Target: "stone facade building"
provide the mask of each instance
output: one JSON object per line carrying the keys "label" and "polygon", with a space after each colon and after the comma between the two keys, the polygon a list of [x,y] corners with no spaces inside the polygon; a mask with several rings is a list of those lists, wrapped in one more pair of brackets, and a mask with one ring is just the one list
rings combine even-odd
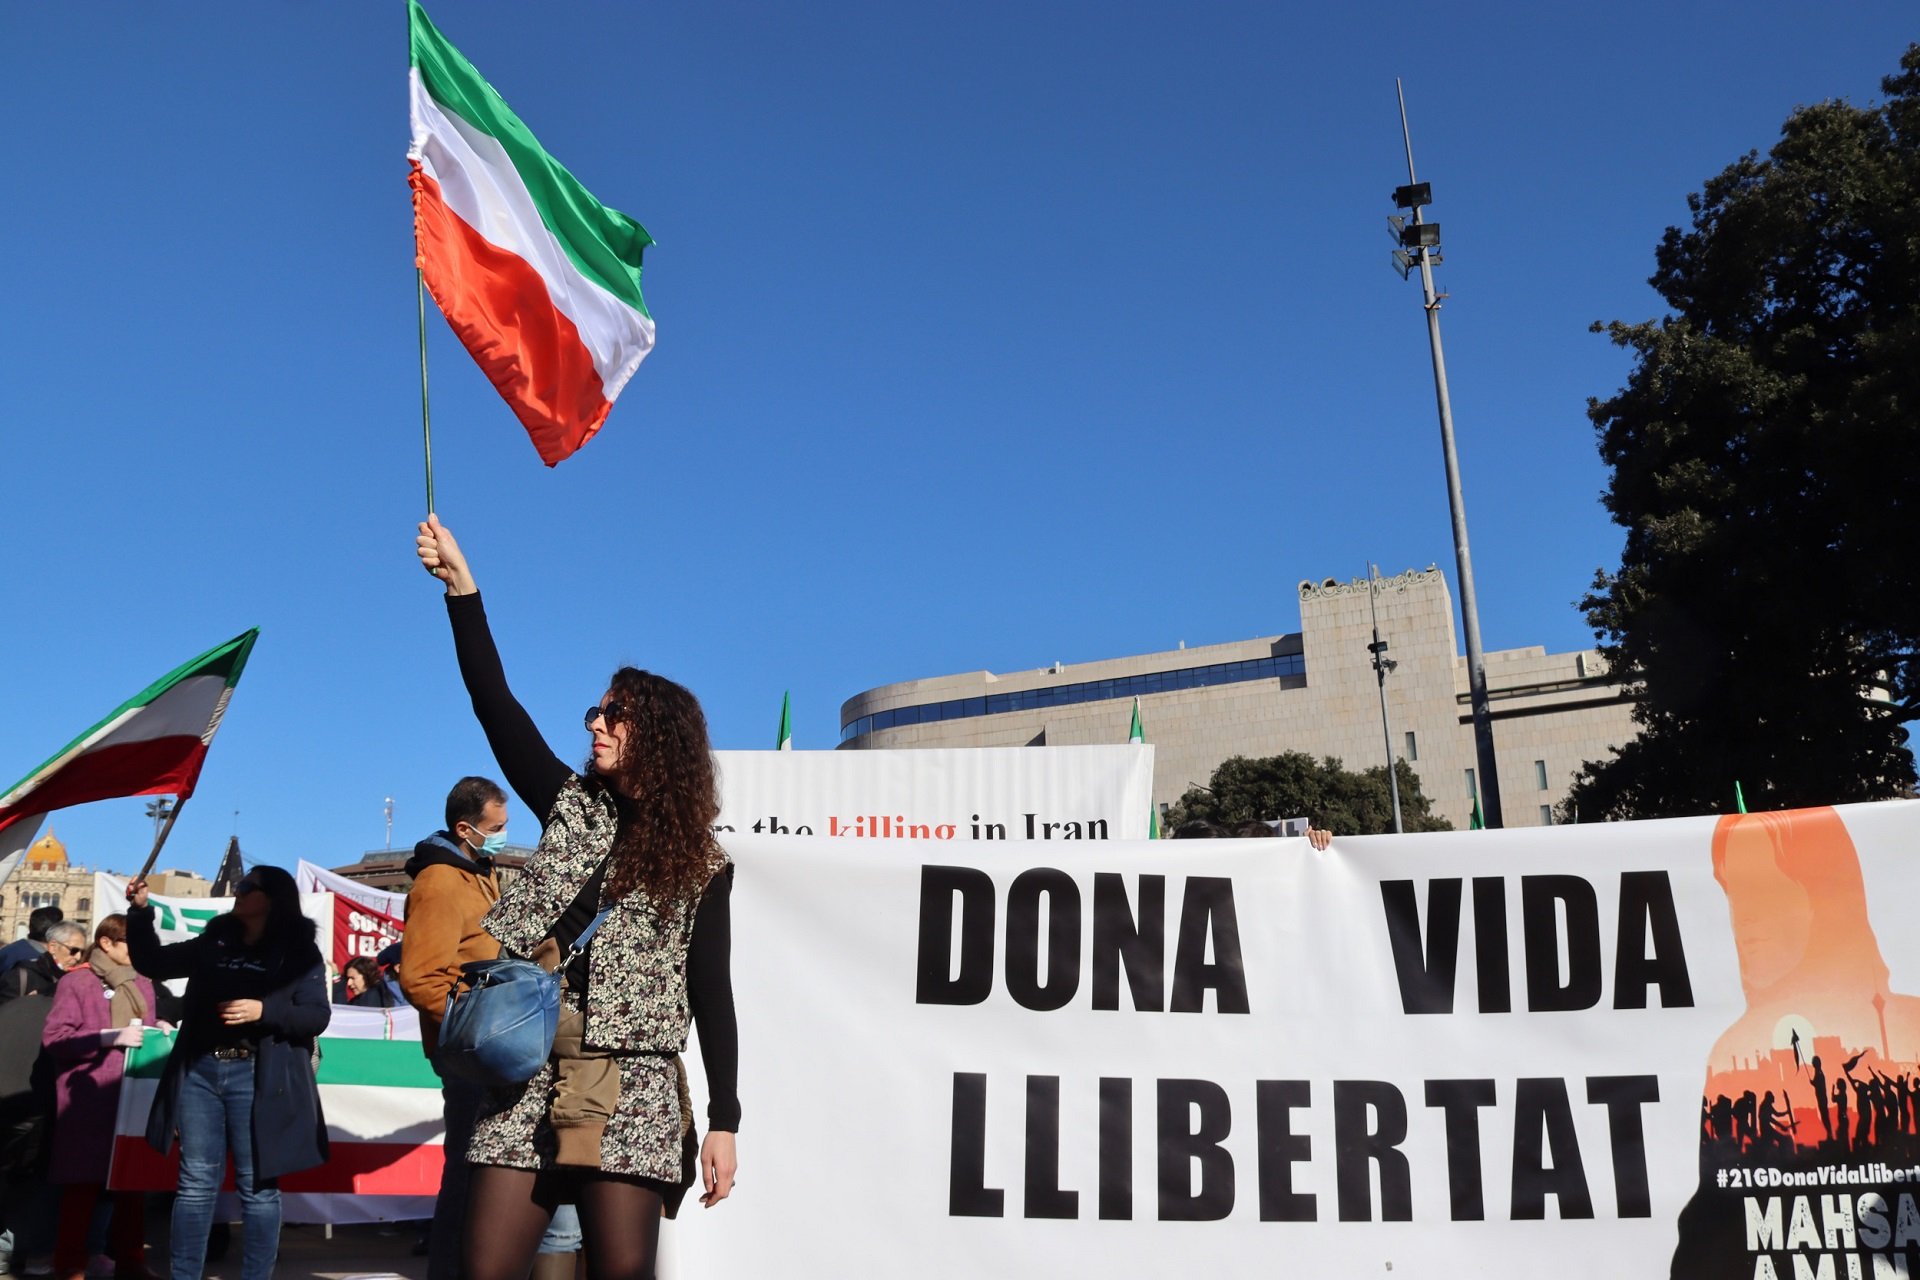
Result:
{"label": "stone facade building", "polygon": [[[404,850],[392,849],[367,851],[357,862],[330,868],[337,874],[389,892],[404,892],[411,888],[412,879],[405,871],[405,864],[412,856],[414,850],[410,847]],[[507,845],[492,859],[503,889],[516,876],[535,851],[525,846]]]}
{"label": "stone facade building", "polygon": [[[0,942],[25,937],[31,912],[41,906],[59,906],[66,920],[76,922],[91,931],[96,921],[93,868],[70,864],[66,846],[50,830],[27,848],[20,864],[0,886]],[[150,889],[157,895],[177,897],[206,897],[211,887],[207,879],[182,869],[155,870],[149,877]]]}
{"label": "stone facade building", "polygon": [[[1478,787],[1466,664],[1457,647],[1452,600],[1443,573],[1433,568],[1376,580],[1301,582],[1301,631],[1235,642],[1005,674],[982,671],[888,684],[856,695],[841,707],[842,748],[1093,744],[1127,741],[1134,697],[1139,698],[1147,741],[1156,747],[1154,803],[1170,804],[1231,755],[1259,757],[1290,751],[1337,757],[1354,770],[1383,764],[1386,751],[1371,652],[1374,612],[1394,666],[1386,683],[1394,753],[1410,762],[1438,813],[1465,829]],[[1579,768],[1633,737],[1632,702],[1593,649],[1553,654],[1533,646],[1485,654],[1505,826],[1546,825]]]}
{"label": "stone facade building", "polygon": [[65,846],[50,829],[26,849],[20,863],[0,887],[0,938],[9,941],[27,936],[31,911],[44,906],[60,907],[66,920],[74,921],[91,931],[94,917],[92,869],[70,864]]}

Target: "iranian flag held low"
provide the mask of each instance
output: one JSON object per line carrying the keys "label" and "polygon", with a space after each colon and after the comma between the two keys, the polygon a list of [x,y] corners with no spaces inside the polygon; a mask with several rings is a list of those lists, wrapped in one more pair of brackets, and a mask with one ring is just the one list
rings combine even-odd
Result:
{"label": "iranian flag held low", "polygon": [[192,794],[212,740],[259,634],[256,627],[188,661],[115,709],[0,796],[0,832],[23,819],[78,804],[115,797],[172,794],[183,800]]}
{"label": "iranian flag held low", "polygon": [[[326,1164],[281,1178],[286,1221],[335,1223],[429,1217],[443,1168],[440,1081],[420,1049],[417,1015],[411,1008],[361,1009],[335,1007],[328,1030],[319,1039],[315,1070],[331,1148]],[[145,1141],[146,1124],[175,1037],[150,1027],[140,1047],[130,1049],[118,1100],[110,1185],[115,1190],[165,1191],[177,1186],[178,1148],[163,1156]]]}
{"label": "iranian flag held low", "polygon": [[653,240],[633,218],[603,205],[554,159],[466,58],[436,30],[419,4],[410,2],[410,170],[418,263],[434,299],[461,340],[525,427],[547,466],[569,456],[601,428],[613,403],[655,342],[655,328],[640,291],[642,252]]}

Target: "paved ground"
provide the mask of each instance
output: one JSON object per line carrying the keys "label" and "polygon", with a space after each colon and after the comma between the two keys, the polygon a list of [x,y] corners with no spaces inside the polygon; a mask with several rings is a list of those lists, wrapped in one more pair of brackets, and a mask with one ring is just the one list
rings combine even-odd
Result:
{"label": "paved ground", "polygon": [[[411,1254],[419,1233],[411,1226],[379,1225],[335,1226],[329,1239],[325,1228],[318,1226],[289,1226],[283,1229],[276,1277],[285,1280],[363,1280],[374,1277],[404,1277],[408,1280],[425,1280],[427,1258]],[[239,1280],[239,1244],[237,1226],[232,1248],[222,1263],[207,1268],[210,1280]],[[165,1262],[156,1258],[156,1271]]]}
{"label": "paved ground", "polygon": [[[411,1252],[419,1237],[416,1227],[380,1224],[335,1227],[330,1234],[321,1226],[284,1226],[276,1274],[277,1280],[425,1280],[428,1260]],[[231,1247],[223,1259],[207,1267],[208,1280],[240,1280],[239,1229],[235,1225]],[[157,1276],[166,1274],[164,1218],[156,1231],[150,1229],[148,1256],[150,1267]]]}

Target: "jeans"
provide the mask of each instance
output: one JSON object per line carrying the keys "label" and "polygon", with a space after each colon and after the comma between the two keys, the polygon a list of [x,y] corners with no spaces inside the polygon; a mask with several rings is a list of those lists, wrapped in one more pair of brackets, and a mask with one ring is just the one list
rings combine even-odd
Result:
{"label": "jeans", "polygon": [[171,1217],[171,1275],[184,1278],[202,1277],[209,1234],[228,1155],[232,1158],[242,1217],[241,1280],[271,1280],[277,1256],[281,1221],[280,1191],[274,1181],[256,1179],[252,1124],[255,1062],[251,1059],[225,1060],[204,1055],[192,1061],[183,1072],[177,1117],[181,1143],[179,1186]]}
{"label": "jeans", "polygon": [[582,1246],[583,1239],[577,1208],[572,1204],[562,1204],[557,1207],[548,1227],[538,1247],[538,1252],[545,1254],[578,1252]]}

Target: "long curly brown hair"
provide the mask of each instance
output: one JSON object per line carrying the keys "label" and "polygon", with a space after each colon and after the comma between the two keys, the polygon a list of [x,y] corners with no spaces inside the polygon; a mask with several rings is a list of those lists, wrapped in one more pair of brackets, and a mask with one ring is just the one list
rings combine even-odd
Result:
{"label": "long curly brown hair", "polygon": [[609,692],[626,707],[630,728],[622,754],[610,774],[596,772],[590,756],[582,776],[615,794],[622,816],[608,872],[607,892],[617,899],[639,888],[661,905],[696,899],[714,872],[711,828],[719,813],[715,769],[705,716],[695,696],[683,686],[647,671],[623,666],[609,680]]}

